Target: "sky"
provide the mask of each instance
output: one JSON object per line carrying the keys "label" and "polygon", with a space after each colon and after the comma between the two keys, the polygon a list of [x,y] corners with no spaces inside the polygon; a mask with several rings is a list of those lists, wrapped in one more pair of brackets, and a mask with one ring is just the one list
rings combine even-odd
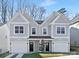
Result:
{"label": "sky", "polygon": [[[39,6],[42,6],[46,8],[46,13],[48,16],[51,12],[56,11],[62,8],[66,8],[67,11],[70,17],[74,17],[75,14],[79,13],[79,0],[33,0],[33,2]],[[29,1],[30,0],[28,0],[28,1]]]}
{"label": "sky", "polygon": [[[79,13],[79,0],[27,0],[27,1],[28,3],[28,1],[32,2],[38,6],[43,7],[45,7],[46,11],[46,16],[47,16],[53,12],[54,11],[56,11],[62,8],[65,8],[66,9],[68,14],[70,17],[70,18],[74,17],[75,14]],[[23,0],[25,1],[26,1],[26,0]]]}

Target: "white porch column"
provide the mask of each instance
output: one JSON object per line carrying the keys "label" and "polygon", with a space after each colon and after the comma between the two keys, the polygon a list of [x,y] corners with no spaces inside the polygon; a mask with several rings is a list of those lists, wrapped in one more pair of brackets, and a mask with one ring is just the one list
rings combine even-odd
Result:
{"label": "white porch column", "polygon": [[29,40],[27,40],[26,45],[27,45],[26,50],[27,48],[27,53],[29,53]]}
{"label": "white porch column", "polygon": [[39,40],[39,44],[41,44],[41,40]]}
{"label": "white porch column", "polygon": [[54,41],[52,39],[52,52],[54,52]]}
{"label": "white porch column", "polygon": [[41,44],[41,40],[39,40],[39,53],[40,51],[41,53],[40,49],[41,45],[40,44]]}

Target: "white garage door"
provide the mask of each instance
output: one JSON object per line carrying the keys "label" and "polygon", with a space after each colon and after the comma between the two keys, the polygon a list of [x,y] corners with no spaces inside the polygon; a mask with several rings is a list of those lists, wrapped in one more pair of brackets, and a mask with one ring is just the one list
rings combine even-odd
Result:
{"label": "white garage door", "polygon": [[54,47],[54,52],[68,52],[69,49],[68,44],[67,42],[59,41],[55,42],[54,41],[54,45],[53,49]]}
{"label": "white garage door", "polygon": [[11,52],[14,53],[26,53],[27,51],[27,46],[26,42],[22,41],[12,41],[11,44]]}

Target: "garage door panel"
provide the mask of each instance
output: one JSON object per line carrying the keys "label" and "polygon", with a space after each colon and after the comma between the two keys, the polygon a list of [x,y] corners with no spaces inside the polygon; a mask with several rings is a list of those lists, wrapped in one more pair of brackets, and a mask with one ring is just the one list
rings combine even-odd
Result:
{"label": "garage door panel", "polygon": [[17,53],[23,53],[27,52],[27,47],[26,42],[22,41],[24,42],[20,41],[15,41],[17,42],[14,41],[12,42],[11,43],[11,51]]}
{"label": "garage door panel", "polygon": [[66,42],[54,42],[54,52],[68,52],[68,43]]}

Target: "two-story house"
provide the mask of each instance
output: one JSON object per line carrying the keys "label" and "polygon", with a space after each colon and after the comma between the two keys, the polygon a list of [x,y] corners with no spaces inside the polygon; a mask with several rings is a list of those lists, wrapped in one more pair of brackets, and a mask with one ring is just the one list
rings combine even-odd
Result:
{"label": "two-story house", "polygon": [[38,52],[42,52],[40,51],[47,52],[70,52],[70,34],[69,23],[70,23],[68,19],[65,15],[57,12],[54,12],[50,15],[43,21],[37,21],[33,20],[33,18],[26,13],[22,12],[18,12],[11,20],[12,21],[9,21],[7,25],[8,25],[9,31],[9,35],[10,43],[9,48],[10,46],[10,52],[15,53],[23,53]]}

